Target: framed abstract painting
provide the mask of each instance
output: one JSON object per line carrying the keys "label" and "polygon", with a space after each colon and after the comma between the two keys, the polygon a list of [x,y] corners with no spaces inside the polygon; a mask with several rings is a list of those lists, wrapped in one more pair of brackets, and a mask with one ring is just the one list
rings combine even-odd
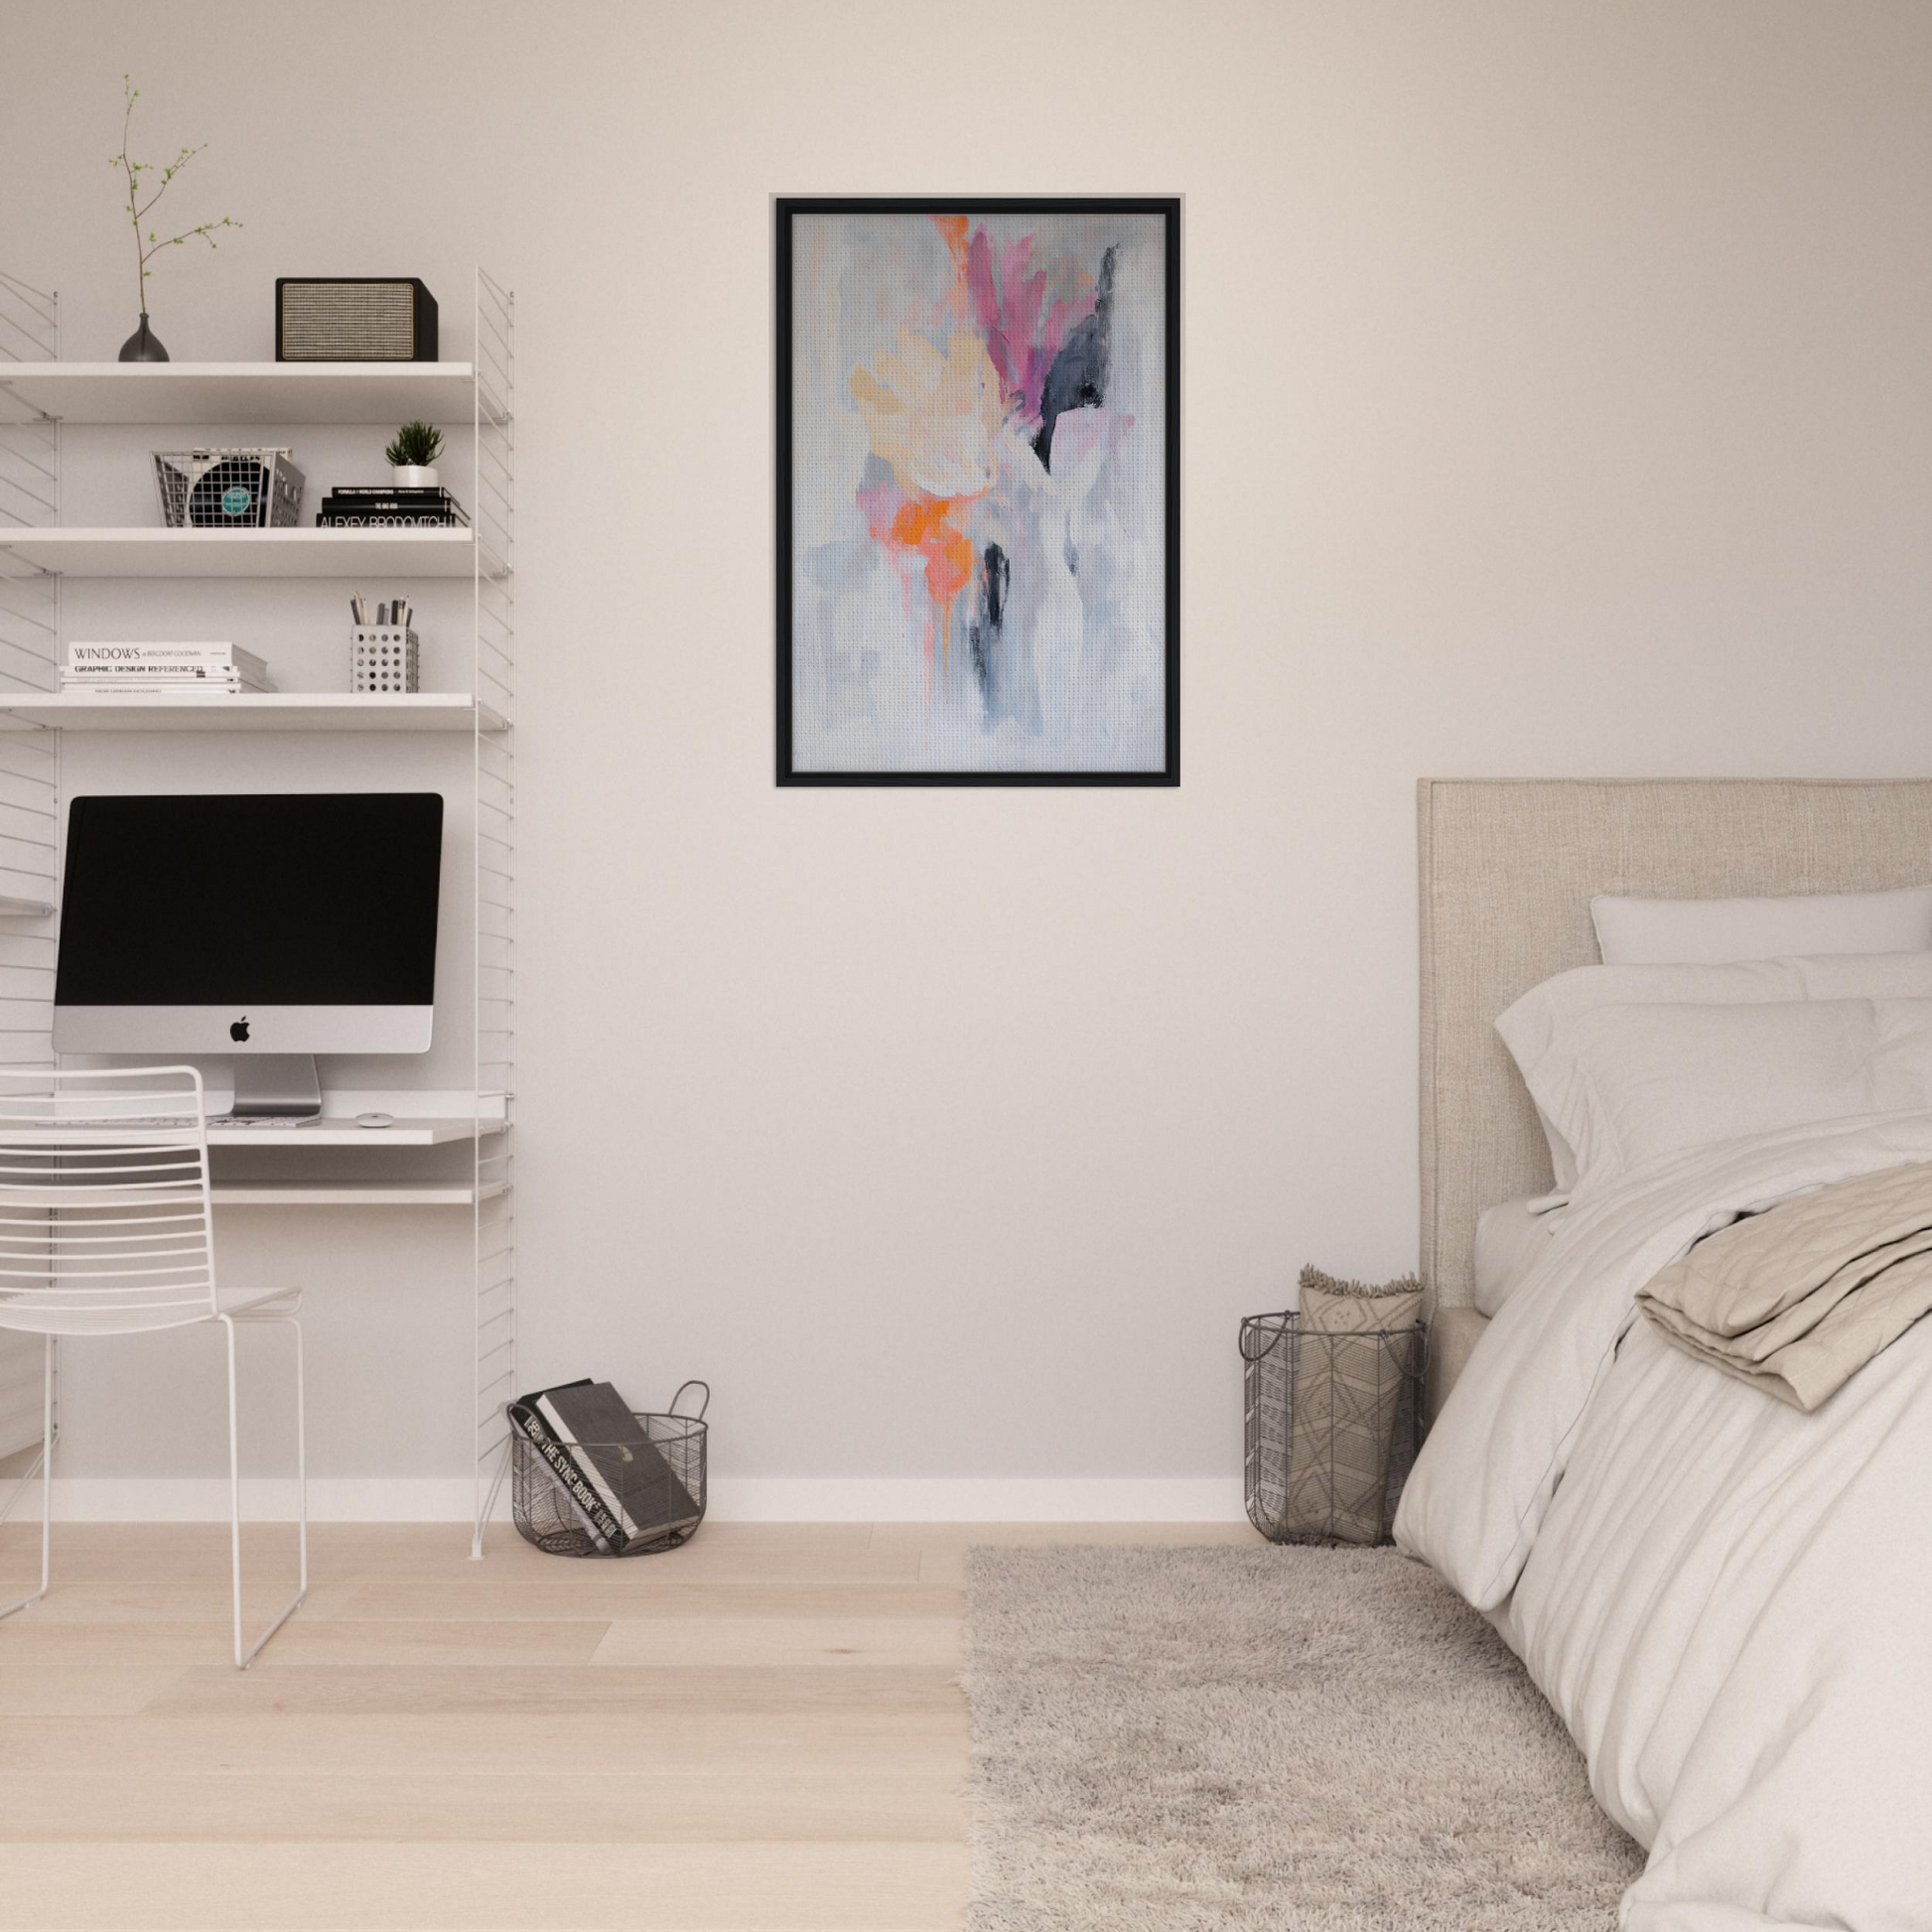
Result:
{"label": "framed abstract painting", "polygon": [[1178,782],[1179,204],[1176,199],[780,200],[776,203],[777,445],[777,775],[779,784],[1173,784]]}

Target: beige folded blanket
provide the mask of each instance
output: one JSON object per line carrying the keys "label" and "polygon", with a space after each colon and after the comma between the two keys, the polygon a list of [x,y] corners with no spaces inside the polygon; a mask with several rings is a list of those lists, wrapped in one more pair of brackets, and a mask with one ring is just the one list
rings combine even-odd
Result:
{"label": "beige folded blanket", "polygon": [[1814,1410],[1932,1309],[1932,1164],[1916,1163],[1877,1172],[1808,1192],[1709,1236],[1651,1281],[1638,1297],[1638,1306],[1675,1345],[1806,1412]]}

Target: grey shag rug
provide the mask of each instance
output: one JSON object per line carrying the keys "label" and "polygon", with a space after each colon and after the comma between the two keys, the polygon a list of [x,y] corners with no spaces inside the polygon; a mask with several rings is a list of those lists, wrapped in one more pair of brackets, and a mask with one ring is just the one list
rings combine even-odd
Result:
{"label": "grey shag rug", "polygon": [[1642,1869],[1643,1854],[1594,1805],[1579,1752],[1505,1644],[1431,1572],[1392,1551],[1225,1547],[976,1549],[969,1556],[966,1684],[974,1725],[974,1932],[1612,1932],[1619,1895]]}

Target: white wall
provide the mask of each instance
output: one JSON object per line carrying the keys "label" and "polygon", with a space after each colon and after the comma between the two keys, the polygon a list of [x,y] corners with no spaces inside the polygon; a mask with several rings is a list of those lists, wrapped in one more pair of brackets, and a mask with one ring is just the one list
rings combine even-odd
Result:
{"label": "white wall", "polygon": [[[694,1371],[718,1384],[716,1466],[740,1478],[1166,1478],[1224,1497],[1239,1460],[1235,1318],[1282,1302],[1299,1263],[1393,1273],[1415,1260],[1413,781],[1421,773],[1923,773],[1932,694],[1931,12],[1914,0],[1393,4],[815,6],[144,6],[5,9],[3,265],[63,294],[69,355],[111,355],[134,319],[113,176],[121,70],[137,74],[147,152],[211,141],[175,192],[184,218],[230,211],[248,224],[216,254],[161,263],[154,324],[177,357],[268,354],[275,274],[420,272],[444,301],[447,354],[467,352],[467,276],[478,258],[518,291],[525,1358],[531,1378],[595,1370],[653,1400]],[[771,211],[775,192],[1184,193],[1183,785],[1168,791],[777,791],[772,784]],[[435,1229],[261,1216],[241,1238],[264,1267],[292,1248],[312,1288],[322,1470],[411,1477],[460,1472],[459,1435],[368,1398],[355,1323],[379,1314],[393,1387],[459,1375],[460,1283],[433,1261]],[[213,1468],[216,1443],[192,1413],[165,1451],[131,1371],[72,1352],[71,1467],[99,1475]]]}

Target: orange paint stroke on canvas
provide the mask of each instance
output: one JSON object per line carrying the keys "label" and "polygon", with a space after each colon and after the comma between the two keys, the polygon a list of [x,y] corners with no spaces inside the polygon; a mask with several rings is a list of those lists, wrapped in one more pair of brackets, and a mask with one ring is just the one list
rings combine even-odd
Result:
{"label": "orange paint stroke on canvas", "polygon": [[944,305],[956,314],[964,315],[968,298],[967,269],[969,248],[968,233],[971,217],[963,215],[934,215],[930,217],[946,242],[954,267],[954,281]]}
{"label": "orange paint stroke on canvas", "polygon": [[889,530],[894,540],[924,557],[927,590],[941,619],[942,677],[949,676],[950,618],[954,600],[971,579],[976,555],[970,539],[947,520],[952,499],[904,501],[894,516]]}

